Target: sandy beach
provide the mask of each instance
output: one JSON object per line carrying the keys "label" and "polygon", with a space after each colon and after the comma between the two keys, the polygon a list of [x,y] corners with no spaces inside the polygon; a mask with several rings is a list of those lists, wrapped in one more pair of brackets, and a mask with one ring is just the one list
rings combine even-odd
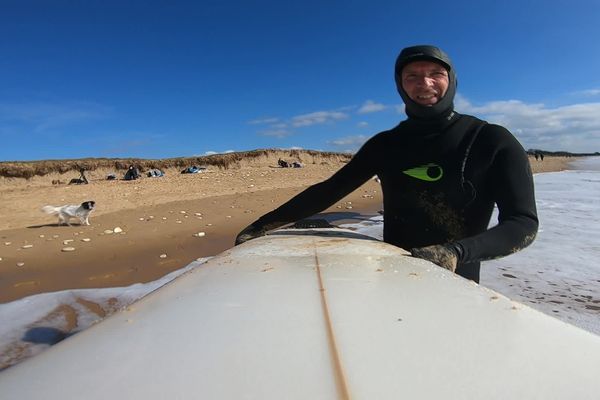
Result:
{"label": "sandy beach", "polygon": [[[233,165],[228,169],[210,168],[199,174],[182,174],[175,168],[167,170],[164,177],[156,178],[144,177],[136,181],[106,180],[106,176],[113,171],[99,169],[88,173],[89,185],[52,184],[52,180],[66,182],[78,175],[72,171],[61,175],[56,173],[30,178],[0,178],[0,304],[35,294],[68,289],[113,287],[153,281],[202,257],[212,256],[232,246],[236,233],[264,213],[274,209],[308,186],[327,178],[345,164],[341,159],[317,157],[300,152],[297,158],[304,168],[278,168],[276,159],[290,157],[284,151]],[[343,213],[345,219],[361,214],[374,214],[382,208],[380,185],[372,180],[324,212]],[[58,226],[56,217],[43,214],[39,209],[45,205],[77,204],[94,199],[97,208],[90,216],[91,226],[80,226],[74,219],[71,226]],[[561,157],[546,157],[544,161],[530,160],[534,173],[564,170],[573,159]]]}

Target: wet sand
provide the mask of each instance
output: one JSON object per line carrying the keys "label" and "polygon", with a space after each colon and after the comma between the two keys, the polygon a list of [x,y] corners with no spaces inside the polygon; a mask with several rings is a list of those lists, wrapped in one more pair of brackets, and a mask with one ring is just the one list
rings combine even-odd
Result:
{"label": "wet sand", "polygon": [[[277,207],[305,188],[328,177],[343,166],[343,162],[332,160],[302,160],[304,168],[276,168],[277,160],[275,156],[242,164],[238,167],[225,170],[211,169],[204,173],[183,175],[175,170],[166,170],[166,176],[159,178],[144,178],[134,181],[108,181],[103,178],[111,171],[95,171],[88,175],[90,185],[52,185],[53,180],[68,181],[78,174],[50,175],[30,179],[0,178],[0,304],[35,294],[68,289],[113,287],[153,281],[202,257],[213,256],[232,246],[236,233],[261,215]],[[381,190],[377,182],[371,180],[350,195],[330,207],[325,213],[348,212],[347,216],[375,213],[382,208]],[[81,226],[73,219],[73,226],[58,226],[56,217],[43,214],[39,209],[45,205],[78,204],[87,200],[95,200],[98,208],[90,215],[91,226]],[[546,157],[544,162],[530,159],[534,173],[564,170],[573,159],[561,157]],[[118,226],[123,232],[113,233]]]}

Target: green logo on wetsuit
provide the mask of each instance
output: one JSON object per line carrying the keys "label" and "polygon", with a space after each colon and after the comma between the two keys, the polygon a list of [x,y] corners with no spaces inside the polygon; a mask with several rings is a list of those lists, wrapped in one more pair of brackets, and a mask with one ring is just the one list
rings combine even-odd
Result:
{"label": "green logo on wetsuit", "polygon": [[443,175],[443,171],[441,167],[436,164],[430,163],[425,165],[413,168],[403,171],[403,173],[410,176],[420,180],[426,181],[433,182],[437,181],[441,179]]}

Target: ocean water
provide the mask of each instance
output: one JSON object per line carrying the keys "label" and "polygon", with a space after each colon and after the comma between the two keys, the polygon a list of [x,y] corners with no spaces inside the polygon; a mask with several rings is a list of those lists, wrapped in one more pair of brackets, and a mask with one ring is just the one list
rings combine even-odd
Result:
{"label": "ocean water", "polygon": [[72,334],[79,332],[159,288],[186,272],[204,263],[209,258],[201,258],[181,269],[170,273],[155,281],[143,284],[140,283],[125,287],[68,290],[34,295],[11,302],[0,304],[0,371],[24,359],[35,355]]}
{"label": "ocean water", "polygon": [[[524,304],[569,323],[600,335],[600,265],[597,261],[600,255],[600,156],[574,162],[570,171],[534,175],[540,227],[536,241],[523,251],[499,260],[484,262],[482,266],[481,284]],[[115,288],[70,290],[36,295],[0,305],[0,370],[38,353],[68,336],[85,328],[162,286],[189,270],[201,266],[207,259],[201,259],[154,282]],[[376,238],[382,239],[382,216],[360,216],[360,222],[339,225]]]}
{"label": "ocean water", "polygon": [[575,162],[575,170],[535,175],[537,202],[540,226],[536,241],[526,250],[502,259],[485,263],[482,269],[482,280],[484,285],[533,308],[600,335],[600,241],[600,157]]}

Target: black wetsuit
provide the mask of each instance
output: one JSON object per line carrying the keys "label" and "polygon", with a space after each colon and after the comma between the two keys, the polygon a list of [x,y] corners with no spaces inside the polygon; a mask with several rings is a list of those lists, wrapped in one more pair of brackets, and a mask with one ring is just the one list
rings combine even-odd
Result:
{"label": "black wetsuit", "polygon": [[[307,189],[277,209],[263,216],[252,224],[258,228],[271,225],[280,225],[311,216],[327,208],[354,190],[376,174],[381,180],[384,202],[384,241],[406,249],[431,245],[452,243],[458,250],[459,258],[456,273],[466,278],[479,282],[480,261],[499,257],[516,252],[531,243],[535,237],[538,226],[531,169],[525,151],[511,133],[501,126],[486,123],[474,117],[453,112],[445,119],[432,122],[409,118],[390,130],[379,133],[366,142],[350,161],[330,178]],[[499,224],[491,229],[487,229],[495,202],[499,207]]]}
{"label": "black wetsuit", "polygon": [[[503,127],[486,123],[474,117],[455,113],[453,101],[456,91],[456,77],[453,65],[447,54],[437,47],[428,44],[403,48],[396,61],[395,68],[396,87],[405,104],[405,110],[409,118],[390,130],[375,135],[360,149],[350,162],[329,179],[307,189],[277,209],[261,217],[239,234],[251,237],[270,229],[317,214],[357,188],[373,176],[378,175],[381,180],[384,202],[384,241],[408,250],[433,245],[442,245],[446,252],[456,253],[458,263],[455,273],[479,283],[480,261],[504,256],[522,249],[534,240],[538,226],[531,169],[525,152],[516,139]],[[443,66],[447,72],[447,88],[441,99],[432,105],[423,105],[415,102],[402,87],[402,73],[405,66],[417,61],[429,61]],[[497,226],[487,229],[495,202],[499,207],[499,222]],[[430,94],[441,88],[438,83],[423,92]],[[422,85],[429,85],[432,78],[419,76]]]}

